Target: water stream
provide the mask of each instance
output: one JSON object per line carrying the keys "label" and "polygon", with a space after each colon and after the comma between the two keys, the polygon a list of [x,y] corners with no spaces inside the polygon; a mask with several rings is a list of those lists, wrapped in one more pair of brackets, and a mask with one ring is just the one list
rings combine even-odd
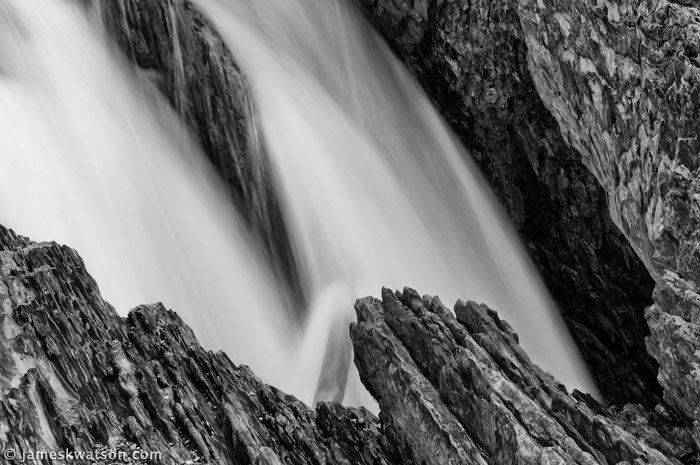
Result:
{"label": "water stream", "polygon": [[[310,314],[308,339],[323,338],[322,326],[331,337],[341,332],[331,329],[355,318],[348,300],[360,295],[377,295],[382,285],[397,288],[408,286],[440,296],[449,305],[461,297],[483,302],[499,310],[519,331],[523,344],[535,359],[569,385],[595,392],[582,360],[529,259],[468,154],[456,140],[414,80],[379,37],[345,0],[194,0],[216,26],[252,83],[264,137],[277,179],[297,258],[316,298]],[[351,384],[347,393],[350,398],[361,391]],[[318,359],[304,366],[319,368]]]}
{"label": "water stream", "polygon": [[354,10],[340,0],[201,0],[194,2],[210,17],[250,79],[258,112],[259,134],[270,159],[297,261],[311,301],[301,325],[294,321],[291,304],[229,202],[220,183],[178,118],[148,82],[141,81],[81,8],[66,0],[0,0],[0,222],[36,240],[56,240],[78,249],[108,300],[122,313],[139,303],[161,301],[181,314],[208,347],[225,349],[234,361],[247,363],[265,380],[308,401],[340,397],[349,403],[370,403],[352,366],[347,324],[354,319],[352,303],[357,296],[378,295],[382,286],[409,287],[440,296],[449,304],[460,297],[486,302],[512,323],[532,357],[570,386],[596,391],[577,350],[528,258],[474,165],[409,74]]}
{"label": "water stream", "polygon": [[36,240],[54,240],[78,249],[105,296],[123,315],[135,305],[160,301],[179,312],[210,347],[225,347],[239,361],[243,360],[268,379],[289,369],[294,357],[287,349],[293,342],[288,330],[288,304],[252,243],[218,179],[168,104],[145,82],[140,81],[125,62],[110,49],[98,28],[85,17],[85,10],[62,0],[0,0],[0,223]]}

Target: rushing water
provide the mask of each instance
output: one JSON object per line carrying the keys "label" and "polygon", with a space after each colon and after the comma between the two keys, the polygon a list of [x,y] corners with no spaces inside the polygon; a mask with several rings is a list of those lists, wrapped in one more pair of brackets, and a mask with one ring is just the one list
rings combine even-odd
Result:
{"label": "rushing water", "polygon": [[411,286],[451,302],[460,297],[487,302],[511,322],[534,359],[572,387],[594,390],[574,345],[517,240],[471,162],[418,87],[386,47],[349,7],[337,0],[198,0],[199,7],[210,16],[250,79],[257,105],[260,134],[274,171],[294,249],[311,301],[300,334],[289,316],[289,302],[234,213],[217,180],[176,117],[147,83],[139,81],[110,49],[97,25],[90,23],[82,10],[66,0],[0,0],[0,222],[36,239],[60,241],[78,249],[107,297],[122,313],[135,304],[161,300],[184,316],[207,346],[225,349],[234,360],[250,364],[264,379],[309,401],[342,395],[349,403],[368,402],[351,365],[347,326],[354,318],[351,302],[360,295],[377,295],[382,286]]}
{"label": "rushing water", "polygon": [[64,0],[0,0],[0,223],[38,240],[55,240],[78,249],[105,296],[122,314],[137,304],[161,301],[180,312],[209,346],[226,348],[238,360],[244,360],[271,381],[292,366],[285,299],[277,294],[277,287],[252,246],[217,180],[171,110],[110,51],[97,28],[87,20],[83,10]]}
{"label": "rushing water", "polygon": [[[311,327],[343,325],[354,317],[348,302],[354,296],[378,293],[382,285],[398,288],[406,286],[441,296],[446,303],[463,297],[487,303],[501,312],[519,331],[524,345],[538,362],[569,384],[594,392],[590,378],[568,333],[528,259],[470,159],[441,120],[422,91],[379,38],[344,0],[198,0],[194,1],[214,23],[250,79],[257,101],[262,131],[280,188],[296,254],[316,299],[310,315]],[[324,333],[314,331],[312,338],[320,338]],[[330,337],[340,333],[329,328]]]}

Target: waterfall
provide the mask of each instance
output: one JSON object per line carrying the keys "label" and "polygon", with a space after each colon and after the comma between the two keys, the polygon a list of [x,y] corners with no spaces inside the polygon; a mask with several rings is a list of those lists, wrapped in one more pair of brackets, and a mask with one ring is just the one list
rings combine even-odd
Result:
{"label": "waterfall", "polygon": [[178,111],[182,112],[186,104],[184,89],[186,84],[182,51],[180,42],[179,31],[179,18],[176,6],[173,2],[178,0],[168,0],[168,5],[171,27],[174,68],[174,75],[175,81],[174,86],[177,92],[175,105]]}
{"label": "waterfall", "polygon": [[570,386],[595,391],[576,349],[533,268],[472,162],[399,62],[353,10],[337,0],[197,0],[197,4],[213,21],[250,79],[255,98],[260,142],[270,159],[295,252],[310,301],[300,334],[290,304],[196,144],[153,86],[138,77],[81,9],[69,0],[0,0],[0,223],[38,240],[55,240],[78,249],[107,299],[122,313],[137,304],[161,301],[181,314],[207,347],[225,349],[236,363],[247,363],[266,381],[311,403],[314,399],[344,397],[347,403],[370,403],[352,366],[347,324],[354,320],[352,302],[356,297],[379,293],[381,286],[409,286],[441,296],[447,304],[462,296],[488,303],[513,323],[534,359]]}
{"label": "waterfall", "polygon": [[[279,186],[294,249],[313,298],[300,356],[309,359],[303,364],[309,379],[321,379],[319,389],[334,391],[328,382],[345,383],[326,373],[342,372],[350,363],[349,347],[338,336],[354,316],[349,301],[357,295],[376,295],[382,286],[400,287],[406,285],[441,296],[448,304],[461,296],[484,302],[499,310],[520,334],[522,343],[535,360],[570,386],[595,393],[594,385],[569,334],[537,274],[471,159],[436,113],[426,96],[383,42],[343,0],[198,0],[194,2],[213,22],[250,79],[259,113],[261,129]],[[357,400],[362,391],[349,383],[346,400]]]}
{"label": "waterfall", "polygon": [[209,348],[225,348],[238,363],[244,361],[266,380],[281,383],[294,372],[286,302],[247,234],[214,173],[167,104],[112,51],[97,27],[90,23],[83,8],[62,0],[0,0],[0,223],[36,240],[55,240],[77,249],[101,287],[102,294],[122,313],[139,304],[161,301],[181,314]]}

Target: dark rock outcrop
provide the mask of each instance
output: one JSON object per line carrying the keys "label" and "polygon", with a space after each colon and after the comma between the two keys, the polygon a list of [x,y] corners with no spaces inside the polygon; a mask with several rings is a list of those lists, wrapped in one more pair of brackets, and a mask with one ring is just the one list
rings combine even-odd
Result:
{"label": "dark rock outcrop", "polygon": [[660,390],[656,381],[657,365],[645,350],[644,339],[648,332],[642,310],[651,303],[653,282],[641,261],[610,219],[605,193],[581,161],[581,155],[566,143],[557,123],[539,97],[528,68],[528,51],[515,0],[503,2],[444,0],[409,2],[401,0],[354,0],[414,72],[428,94],[477,161],[519,232],[567,322],[603,393],[614,402],[636,401],[652,405],[659,398]]}
{"label": "dark rock outcrop", "polygon": [[[52,243],[33,243],[0,226],[0,450],[13,449],[18,457],[13,461],[2,455],[0,464],[19,464],[23,453],[66,450],[99,453],[107,450],[120,452],[131,458],[142,452],[160,452],[162,459],[134,463],[285,464],[398,464],[396,455],[382,434],[377,418],[365,409],[349,409],[336,404],[319,404],[314,410],[259,380],[247,367],[234,365],[225,354],[208,352],[199,345],[192,332],[176,314],[159,304],[136,307],[126,319],[119,317],[111,306],[102,300],[98,289],[75,250]],[[66,463],[92,463],[96,460],[70,460]]]}
{"label": "dark rock outcrop", "polygon": [[528,46],[528,65],[539,93],[558,123],[567,142],[581,153],[583,160],[605,189],[613,220],[625,234],[656,279],[655,304],[646,312],[651,332],[647,347],[662,366],[659,376],[666,402],[696,422],[696,440],[700,445],[700,411],[697,404],[700,387],[700,329],[697,288],[700,283],[700,183],[699,142],[700,49],[698,38],[700,15],[697,2],[653,1],[580,2],[523,0],[519,3],[518,10]]}
{"label": "dark rock outcrop", "polygon": [[[314,410],[256,378],[248,368],[234,365],[225,354],[205,351],[179,317],[159,304],[140,306],[123,319],[100,296],[97,286],[75,250],[52,243],[34,243],[0,226],[0,450],[15,450],[20,458],[42,450],[103,453],[115,450],[126,464],[372,464],[492,464],[678,464],[693,461],[689,431],[666,411],[650,412],[635,404],[613,412],[582,393],[567,394],[565,388],[530,362],[511,327],[485,306],[458,302],[455,317],[435,298],[422,298],[409,289],[398,295],[384,290],[383,302],[370,298],[357,301],[358,322],[350,328],[362,381],[379,401],[382,411],[379,420],[365,409],[346,408],[336,403],[320,403]],[[113,463],[108,460],[73,460],[69,463]],[[0,463],[20,464],[4,455]]]}
{"label": "dark rock outcrop", "polygon": [[298,281],[299,278],[265,150],[252,123],[255,119],[255,111],[246,79],[218,34],[191,4],[184,0],[96,0],[91,3],[91,8],[97,8],[108,33],[114,38],[119,47],[134,64],[151,78],[196,135],[204,151],[226,184],[239,210],[263,245],[280,276],[280,283],[287,285],[291,295],[303,302],[303,287]]}
{"label": "dark rock outcrop", "polygon": [[384,290],[382,301],[371,298],[360,299],[356,305],[358,321],[351,329],[356,361],[362,380],[379,402],[381,409],[380,419],[391,442],[403,445],[400,449],[406,462],[452,464],[652,464],[691,463],[694,458],[689,429],[664,411],[648,412],[638,405],[629,405],[621,410],[607,410],[589,396],[574,391],[572,395],[550,375],[533,364],[518,343],[518,337],[509,325],[484,305],[459,301],[455,308],[456,317],[436,298],[420,296],[407,288],[402,294]]}
{"label": "dark rock outcrop", "polygon": [[646,315],[653,336],[648,338],[647,345],[649,351],[660,363],[659,379],[664,388],[664,399],[684,412],[691,418],[696,419],[696,439],[700,448],[700,427],[697,420],[700,416],[700,294],[696,286],[669,271],[658,283],[654,293],[655,304],[647,310]]}

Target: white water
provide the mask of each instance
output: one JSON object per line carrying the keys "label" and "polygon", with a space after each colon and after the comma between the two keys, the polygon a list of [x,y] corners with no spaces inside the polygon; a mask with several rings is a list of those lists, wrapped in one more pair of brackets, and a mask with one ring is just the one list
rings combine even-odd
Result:
{"label": "white water", "polygon": [[127,65],[113,55],[98,31],[73,4],[59,0],[0,0],[0,223],[36,240],[55,240],[78,249],[105,296],[122,314],[138,304],[160,301],[178,311],[210,347],[224,347],[236,361],[244,361],[269,381],[283,381],[294,368],[285,300],[277,295],[276,287],[242,229],[216,178],[169,108],[130,73]]}
{"label": "white water", "polygon": [[[330,338],[341,372],[349,362],[347,323],[354,319],[351,302],[360,295],[377,295],[382,285],[398,288],[407,285],[442,297],[447,303],[461,297],[487,302],[513,323],[534,359],[569,384],[593,392],[593,387],[568,335],[513,234],[470,163],[420,91],[378,39],[351,12],[334,0],[200,0],[200,7],[211,16],[251,79],[259,109],[259,119],[279,186],[296,253],[313,299],[303,334],[294,334],[287,313],[287,302],[240,225],[215,178],[174,115],[146,83],[140,82],[107,46],[99,28],[66,0],[0,0],[0,222],[36,240],[56,240],[78,249],[106,297],[123,313],[135,304],[161,300],[181,314],[207,346],[226,349],[234,361],[248,363],[265,380],[312,402]],[[367,402],[353,372],[346,398],[349,403]]]}
{"label": "white water", "polygon": [[[446,303],[463,297],[488,303],[512,323],[533,358],[567,384],[594,393],[595,388],[577,350],[536,273],[467,154],[460,147],[424,95],[381,40],[364,23],[342,0],[195,0],[199,7],[211,18],[252,82],[263,133],[281,191],[296,253],[316,301],[312,307],[306,340],[309,378],[317,380],[321,359],[317,356],[325,346],[324,334],[337,334],[332,328],[355,319],[349,302],[354,296],[378,294],[382,285],[398,288],[406,286],[441,296]],[[350,385],[346,400],[362,394],[356,384]]]}

